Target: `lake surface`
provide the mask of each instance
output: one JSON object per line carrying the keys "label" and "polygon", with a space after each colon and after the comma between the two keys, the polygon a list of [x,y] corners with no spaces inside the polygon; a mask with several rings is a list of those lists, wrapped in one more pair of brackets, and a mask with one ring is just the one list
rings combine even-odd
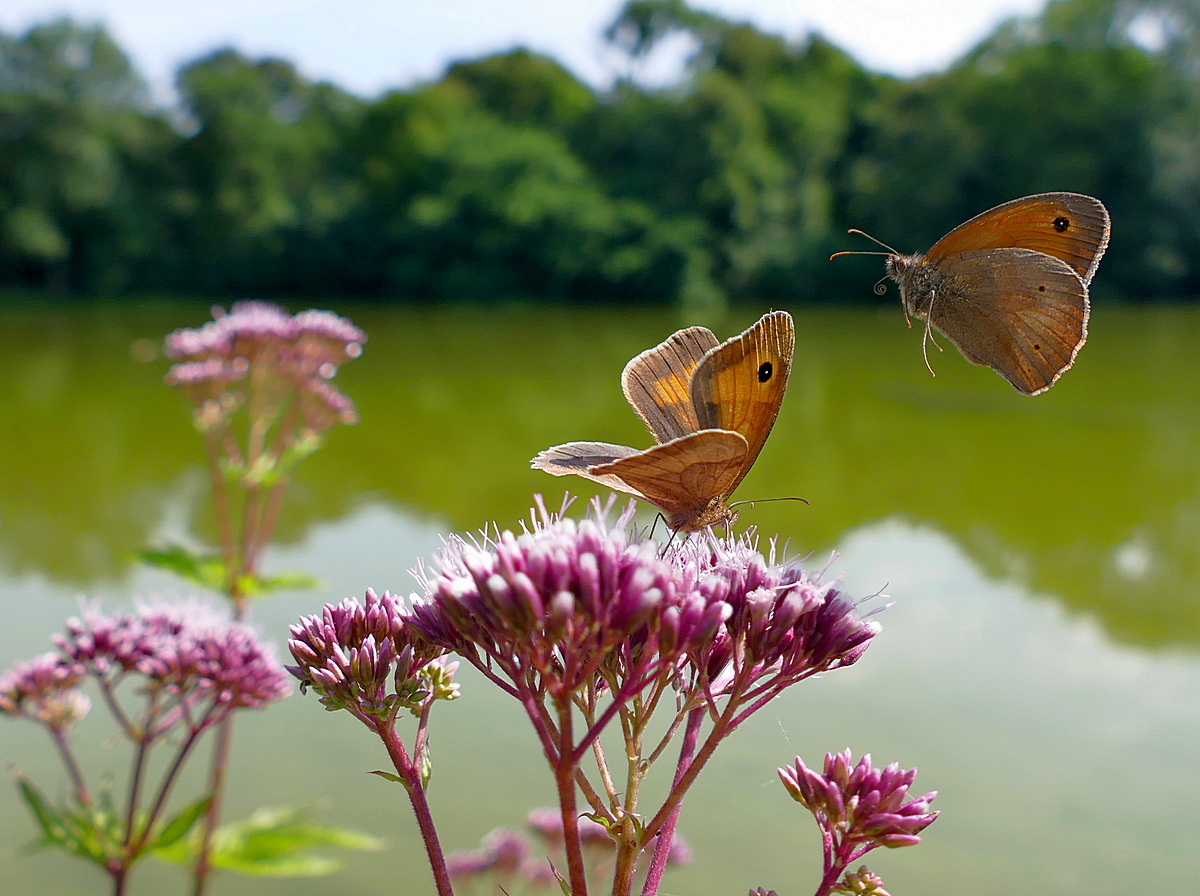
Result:
{"label": "lake surface", "polygon": [[[857,666],[793,688],[726,741],[687,802],[680,824],[696,862],[668,876],[663,893],[722,896],[762,885],[801,895],[816,888],[820,856],[816,824],[780,787],[774,768],[846,748],[919,769],[917,792],[937,788],[942,815],[915,849],[873,852],[866,861],[896,896],[998,896],[1021,892],[1122,896],[1200,877],[1200,400],[1200,309],[1098,307],[1077,365],[1046,395],[1025,399],[993,373],[931,349],[934,379],[922,364],[919,330],[906,330],[898,306],[877,310],[797,310],[795,371],[777,426],[737,497],[803,496],[810,501],[747,506],[741,518],[823,567],[831,550],[850,593],[888,593],[882,632]],[[683,323],[674,313],[642,310],[455,307],[429,310],[334,306],[369,332],[364,357],[343,367],[338,385],[358,403],[362,423],[340,429],[297,472],[268,569],[303,569],[323,579],[321,591],[283,594],[255,606],[255,623],[282,646],[289,622],[368,587],[410,592],[409,567],[436,550],[441,533],[518,524],[539,491],[556,507],[566,486],[583,497],[599,491],[527,468],[537,450],[574,438],[650,444],[618,388],[623,363]],[[211,541],[199,442],[183,399],[161,383],[168,362],[152,356],[164,333],[208,320],[206,306],[140,304],[0,311],[0,380],[8,384],[5,437],[0,446],[0,668],[42,652],[85,594],[115,607],[135,596],[188,590],[175,580],[130,564],[130,551],[165,540]],[[320,806],[322,820],[374,832],[389,844],[331,878],[277,881],[222,877],[215,894],[398,894],[433,892],[404,795],[366,772],[385,766],[383,752],[351,718],[325,713],[313,697],[294,696],[268,712],[246,714],[238,723],[232,812],[278,803]],[[471,849],[491,827],[519,824],[529,808],[551,802],[552,784],[524,715],[481,680],[463,675],[465,697],[435,715],[433,802],[446,848]],[[54,853],[23,854],[34,828],[11,787],[0,788],[0,868],[6,892],[74,895],[105,891],[98,871]],[[60,777],[42,731],[0,718],[0,755],[52,791]],[[148,863],[133,875],[134,893],[182,892],[178,870]],[[125,752],[104,740],[86,750],[89,768],[124,775]],[[751,324],[759,312],[745,308],[711,324],[722,339]]]}

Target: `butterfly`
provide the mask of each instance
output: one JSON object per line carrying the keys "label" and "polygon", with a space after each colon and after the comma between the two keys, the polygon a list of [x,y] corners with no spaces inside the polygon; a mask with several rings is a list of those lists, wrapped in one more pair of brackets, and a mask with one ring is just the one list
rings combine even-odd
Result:
{"label": "butterfly", "polygon": [[679,330],[659,345],[632,358],[621,374],[624,395],[659,443],[647,450],[599,442],[571,442],[541,451],[530,464],[555,476],[577,475],[644,500],[658,507],[672,530],[688,532],[714,525],[732,526],[738,515],[727,501],[759,455],[778,415],[790,372],[794,347],[794,324],[787,311],[770,312],[742,334],[720,343],[709,329],[697,326]]}
{"label": "butterfly", "polygon": [[1088,289],[1110,239],[1110,215],[1099,200],[1078,193],[1054,192],[1023,197],[1001,204],[965,222],[946,234],[925,254],[903,255],[861,231],[852,230],[880,244],[888,253],[834,253],[886,255],[886,276],[898,283],[906,318],[926,320],[923,351],[932,326],[953,342],[968,361],[994,369],[1024,395],[1036,395],[1050,388],[1072,364],[1087,338],[1090,303]]}

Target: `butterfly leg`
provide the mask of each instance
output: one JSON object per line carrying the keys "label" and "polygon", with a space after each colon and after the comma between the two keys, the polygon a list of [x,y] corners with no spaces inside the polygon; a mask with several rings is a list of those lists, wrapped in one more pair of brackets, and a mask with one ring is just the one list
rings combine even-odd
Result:
{"label": "butterfly leg", "polygon": [[932,327],[931,322],[933,305],[936,295],[936,291],[931,290],[930,295],[930,301],[925,318],[925,326],[922,341],[922,351],[925,364],[932,376],[936,377],[936,373],[933,370],[929,361],[927,353],[927,342],[932,343],[939,352],[943,351],[942,347],[937,343],[932,333]]}
{"label": "butterfly leg", "polygon": [[[671,530],[671,535],[667,542],[663,547],[659,555],[660,560],[666,557],[668,551],[679,532],[679,530]],[[661,519],[661,514],[658,515]]]}

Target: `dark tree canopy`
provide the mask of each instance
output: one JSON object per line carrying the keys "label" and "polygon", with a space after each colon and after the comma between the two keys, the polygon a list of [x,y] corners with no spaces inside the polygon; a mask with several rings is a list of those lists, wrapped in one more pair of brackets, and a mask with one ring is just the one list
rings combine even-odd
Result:
{"label": "dark tree canopy", "polygon": [[[944,73],[906,80],[875,74],[816,34],[793,41],[669,0],[631,0],[604,35],[629,58],[629,75],[599,93],[552,60],[524,49],[453,63],[440,80],[367,100],[310,80],[283,59],[249,59],[227,48],[187,64],[177,73],[179,108],[154,108],[144,81],[104,30],[61,19],[0,40],[0,285],[39,288],[64,296],[159,290],[215,296],[301,294],[424,302],[463,299],[665,303],[861,301],[852,263],[826,261],[831,251],[855,246],[844,230],[858,226],[905,251],[923,250],[952,226],[997,202],[1042,190],[1077,190],[1101,197],[1114,216],[1114,237],[1095,291],[1131,300],[1200,295],[1200,12],[1186,0],[1054,0],[1038,18],[1008,21]],[[664,89],[639,83],[637,66],[667,39],[683,37],[693,49],[680,80]]]}

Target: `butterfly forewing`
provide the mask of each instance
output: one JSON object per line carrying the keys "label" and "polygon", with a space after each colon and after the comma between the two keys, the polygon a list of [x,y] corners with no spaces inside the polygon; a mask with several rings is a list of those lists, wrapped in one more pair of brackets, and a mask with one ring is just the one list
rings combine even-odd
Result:
{"label": "butterfly forewing", "polygon": [[693,373],[707,352],[718,345],[718,341],[711,331],[703,327],[691,327],[679,331],[657,346],[641,353],[627,364],[622,375],[622,389],[627,399],[659,442],[667,442],[700,429],[690,397],[690,384]]}
{"label": "butterfly forewing", "polygon": [[691,398],[700,427],[733,431],[745,437],[748,447],[744,468],[731,487],[730,492],[754,463],[764,444],[778,415],[790,373],[794,350],[794,326],[791,315],[778,310],[764,316],[753,327],[708,352],[692,377]]}
{"label": "butterfly forewing", "polygon": [[689,520],[699,516],[714,498],[727,496],[741,477],[748,449],[746,441],[739,433],[722,430],[703,430],[590,469],[593,477],[614,476],[627,486],[624,491],[641,495],[661,509],[679,528],[690,530]]}
{"label": "butterfly forewing", "polygon": [[1085,285],[1090,284],[1109,241],[1110,223],[1108,212],[1099,200],[1081,193],[1051,192],[1012,200],[980,214],[957,227],[937,242],[925,256],[925,261],[939,265],[958,252],[996,248],[1024,248],[1047,254],[1064,262],[1076,272]]}
{"label": "butterfly forewing", "polygon": [[931,305],[930,322],[952,340],[970,362],[994,368],[1022,393],[1033,396],[1050,387],[1071,365],[1086,339],[1089,308],[1086,285],[1069,265],[1039,252],[1022,249],[959,252],[944,261],[940,268],[946,287]]}

